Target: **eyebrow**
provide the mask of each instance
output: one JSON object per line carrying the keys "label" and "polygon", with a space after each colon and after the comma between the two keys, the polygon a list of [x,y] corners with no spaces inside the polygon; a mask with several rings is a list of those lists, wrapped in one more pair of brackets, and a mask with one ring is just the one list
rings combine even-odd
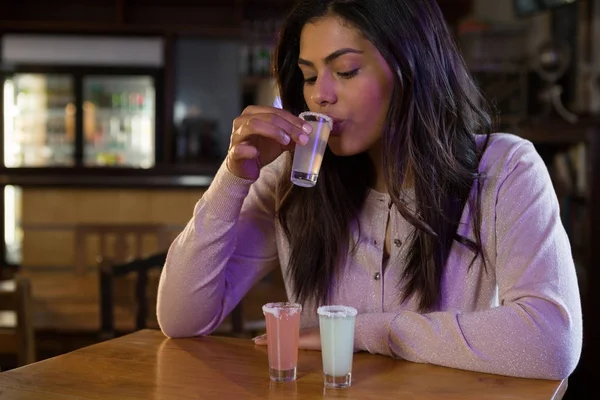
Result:
{"label": "eyebrow", "polygon": [[[324,59],[325,64],[329,64],[336,59],[346,54],[363,54],[363,51],[358,50],[350,48],[342,48],[332,53],[326,57]],[[300,58],[299,57],[298,62],[299,65],[314,66],[313,62]]]}

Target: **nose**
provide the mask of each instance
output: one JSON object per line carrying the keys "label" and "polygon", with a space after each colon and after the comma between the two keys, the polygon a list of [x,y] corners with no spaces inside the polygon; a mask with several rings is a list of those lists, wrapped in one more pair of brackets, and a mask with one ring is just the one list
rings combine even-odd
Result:
{"label": "nose", "polygon": [[321,108],[326,107],[331,104],[335,104],[337,101],[337,96],[333,80],[330,79],[326,76],[322,76],[317,78],[311,89],[310,95],[310,99],[313,103],[315,105]]}

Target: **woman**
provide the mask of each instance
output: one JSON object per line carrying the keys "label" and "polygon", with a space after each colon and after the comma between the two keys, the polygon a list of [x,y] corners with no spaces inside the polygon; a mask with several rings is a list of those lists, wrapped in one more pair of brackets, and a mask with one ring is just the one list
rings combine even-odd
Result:
{"label": "woman", "polygon": [[[411,360],[484,372],[534,378],[563,379],[573,371],[581,354],[582,328],[579,295],[570,246],[559,217],[558,204],[546,168],[531,143],[508,134],[489,135],[490,119],[485,111],[434,0],[299,0],[280,33],[275,62],[283,109],[250,107],[234,120],[229,153],[212,184],[196,206],[191,221],[171,246],[159,287],[158,316],[164,334],[175,337],[210,334],[256,282],[274,268],[282,268],[289,299],[304,304],[300,348],[320,349],[315,309],[319,304],[343,304],[357,307],[355,349]],[[328,114],[335,122],[316,188],[292,187],[289,181],[290,153],[296,144],[305,144],[310,131],[296,115],[306,110]],[[265,345],[264,336],[254,342]]]}

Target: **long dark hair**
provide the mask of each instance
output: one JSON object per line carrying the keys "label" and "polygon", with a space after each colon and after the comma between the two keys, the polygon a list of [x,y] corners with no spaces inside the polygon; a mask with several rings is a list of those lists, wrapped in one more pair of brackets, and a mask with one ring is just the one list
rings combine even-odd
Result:
{"label": "long dark hair", "polygon": [[[473,261],[480,255],[485,265],[480,232],[481,218],[480,189],[482,177],[477,169],[489,136],[491,120],[483,99],[474,85],[435,0],[299,0],[282,27],[274,61],[283,108],[297,115],[308,108],[303,95],[303,77],[297,65],[300,33],[305,24],[328,15],[339,16],[356,28],[378,49],[394,74],[394,88],[382,135],[384,176],[391,199],[401,215],[416,228],[411,236],[401,286],[401,302],[416,294],[420,311],[434,310],[439,306],[442,274],[452,246],[455,240],[474,252]],[[287,170],[279,186],[281,202],[277,215],[291,247],[289,272],[295,294],[299,302],[325,303],[330,299],[333,282],[338,278],[345,258],[355,248],[350,233],[374,180],[374,167],[366,153],[348,157],[339,157],[328,151],[323,161],[318,184],[312,190],[291,186]],[[460,219],[467,202],[471,205],[471,214],[475,238],[466,238],[456,235]],[[402,196],[403,181],[410,175],[415,195],[414,213],[410,211]],[[483,150],[477,148],[475,134],[488,134]],[[476,185],[475,196],[470,197],[471,188]]]}

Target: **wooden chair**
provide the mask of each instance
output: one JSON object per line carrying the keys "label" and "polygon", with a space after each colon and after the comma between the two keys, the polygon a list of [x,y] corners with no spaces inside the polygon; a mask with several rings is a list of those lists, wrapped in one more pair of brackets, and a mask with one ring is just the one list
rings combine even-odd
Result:
{"label": "wooden chair", "polygon": [[138,258],[126,263],[120,264],[115,264],[107,259],[102,259],[100,263],[99,274],[100,314],[100,335],[101,339],[108,339],[117,336],[115,325],[115,297],[114,283],[115,278],[125,276],[131,274],[135,275],[134,293],[135,311],[135,321],[134,330],[146,329],[148,314],[150,308],[147,295],[148,285],[148,274],[153,269],[161,269],[165,263],[167,252],[162,252],[145,258]]}
{"label": "wooden chair", "polygon": [[[135,280],[133,292],[135,312],[134,330],[147,328],[148,315],[150,310],[155,311],[155,302],[151,304],[152,297],[148,298],[149,272],[155,269],[158,270],[162,268],[166,260],[166,251],[144,258],[140,258],[121,264],[116,264],[107,259],[100,260],[99,277],[100,309],[100,338],[105,340],[126,332],[117,332],[115,324],[115,279],[133,275]],[[226,324],[219,329],[218,333],[236,336],[244,336],[245,327],[241,302],[233,311],[231,315],[231,325]]]}
{"label": "wooden chair", "polygon": [[138,259],[144,257],[144,239],[150,237],[156,241],[156,247],[153,252],[167,250],[169,243],[168,231],[166,225],[160,224],[78,224],[75,228],[75,270],[78,274],[82,274],[85,270],[90,251],[88,245],[91,239],[96,238],[98,241],[98,245],[96,257],[96,263],[100,263],[101,259],[108,258],[114,263],[123,263],[133,259]]}
{"label": "wooden chair", "polygon": [[17,354],[18,367],[31,363],[35,362],[35,348],[34,331],[32,323],[31,289],[29,280],[21,277],[15,279],[0,281],[0,353],[5,354]]}
{"label": "wooden chair", "polygon": [[[164,265],[167,253],[163,252],[148,257],[135,259],[121,264],[116,264],[107,259],[101,260],[99,271],[100,314],[100,338],[104,340],[132,331],[146,328],[149,314],[156,309],[155,298],[156,293],[149,295],[149,288],[149,273],[153,270],[160,270]],[[250,337],[265,330],[264,318],[262,314],[262,304],[273,301],[286,301],[286,296],[281,271],[275,271],[255,285],[242,301],[235,307],[230,316],[215,332],[214,334],[241,337]],[[116,279],[128,277],[133,274],[134,282],[133,294],[134,314],[135,322],[132,329],[124,332],[117,329],[115,322],[116,318],[115,311],[116,306],[115,291]]]}

